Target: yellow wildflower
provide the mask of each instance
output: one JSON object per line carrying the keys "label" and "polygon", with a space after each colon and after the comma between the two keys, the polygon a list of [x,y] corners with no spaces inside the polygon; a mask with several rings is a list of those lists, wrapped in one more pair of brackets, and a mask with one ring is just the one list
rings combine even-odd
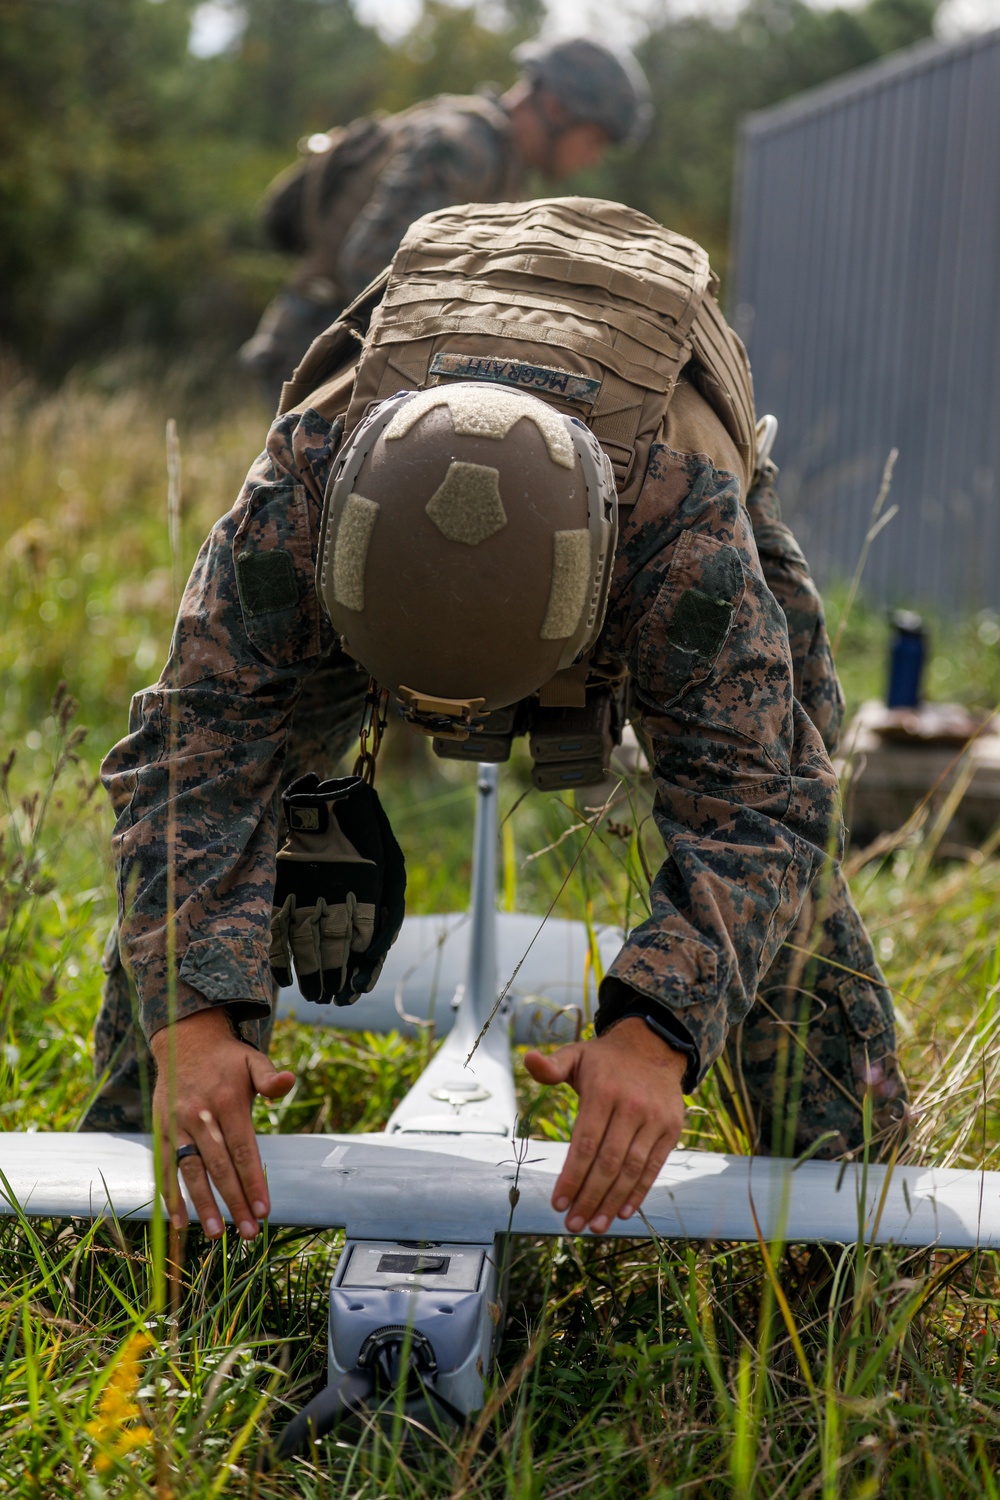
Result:
{"label": "yellow wildflower", "polygon": [[141,1379],[140,1364],[142,1356],[154,1342],[148,1334],[141,1331],[132,1335],[117,1358],[114,1370],[99,1398],[95,1417],[86,1424],[86,1430],[99,1450],[94,1464],[98,1472],[106,1472],[117,1458],[136,1448],[148,1446],[152,1438],[152,1431],[144,1424],[127,1426],[142,1415],[135,1398]]}

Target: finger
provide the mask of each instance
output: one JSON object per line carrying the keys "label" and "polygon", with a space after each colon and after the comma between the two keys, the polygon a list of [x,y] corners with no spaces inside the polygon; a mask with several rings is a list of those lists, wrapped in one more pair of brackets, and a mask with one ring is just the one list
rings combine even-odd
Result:
{"label": "finger", "polygon": [[[242,1136],[239,1150],[241,1154],[237,1164],[246,1197],[259,1221],[266,1218],[270,1212],[270,1201],[266,1177],[263,1170],[255,1135],[250,1121],[249,1131]],[[277,1071],[267,1055],[251,1049],[248,1054],[248,1070],[252,1089],[258,1094],[269,1099],[277,1099],[286,1096],[298,1083],[295,1074],[288,1070]]]}
{"label": "finger", "polygon": [[[201,1161],[216,1189],[220,1193],[241,1236],[249,1240],[257,1236],[259,1225],[244,1192],[241,1171],[256,1185],[256,1202],[266,1209],[263,1174],[248,1110],[244,1104],[242,1111],[237,1107],[228,1118],[225,1129],[209,1110],[201,1108],[191,1130],[201,1153]],[[198,1175],[197,1167],[185,1180],[195,1202],[207,1234],[220,1234],[222,1230],[214,1197],[207,1183],[198,1183],[201,1200],[196,1198],[192,1178]],[[200,1201],[204,1203],[210,1217],[215,1217],[218,1227],[215,1231],[210,1229],[201,1211]],[[237,1124],[233,1121],[238,1112],[246,1117]],[[198,1158],[190,1157],[182,1165],[182,1170],[189,1161],[197,1162]]]}
{"label": "finger", "polygon": [[[251,1117],[248,1111],[243,1115],[229,1121],[227,1125],[227,1144],[229,1156],[236,1170],[244,1203],[250,1206],[252,1218],[246,1221],[238,1221],[231,1201],[227,1198],[234,1220],[240,1224],[240,1233],[246,1238],[252,1238],[260,1228],[257,1221],[265,1219],[270,1211],[269,1192]],[[245,1228],[252,1228],[252,1234],[245,1233]]]}
{"label": "finger", "polygon": [[623,1110],[620,1104],[612,1116],[600,1146],[594,1157],[584,1180],[574,1197],[567,1219],[567,1227],[572,1232],[580,1232],[587,1223],[597,1233],[604,1233],[610,1221],[598,1216],[603,1200],[620,1173],[632,1147],[639,1122],[632,1111]]}
{"label": "finger", "polygon": [[199,1154],[186,1156],[176,1167],[177,1176],[182,1181],[203,1229],[209,1238],[218,1239],[224,1232],[223,1219],[213,1192],[204,1157],[204,1144],[196,1138],[193,1143],[199,1146]]}
{"label": "finger", "polygon": [[620,1216],[625,1219],[630,1218],[641,1206],[647,1194],[677,1143],[680,1131],[673,1131],[659,1138],[649,1155],[646,1164],[633,1188],[628,1195],[620,1210]]}
{"label": "finger", "polygon": [[169,1215],[174,1228],[180,1230],[188,1227],[189,1217],[178,1179],[178,1166],[174,1150],[187,1143],[189,1138],[172,1139],[165,1126],[166,1122],[162,1120],[159,1134],[164,1194]]}
{"label": "finger", "polygon": [[[656,1122],[637,1132],[627,1149],[621,1168],[589,1222],[594,1233],[603,1234],[616,1217],[630,1218],[643,1199],[672,1145],[671,1137],[662,1134],[661,1122]],[[662,1141],[665,1148],[655,1168],[650,1173],[650,1160]],[[640,1184],[646,1178],[646,1185],[640,1192]]]}
{"label": "finger", "polygon": [[[553,1190],[552,1203],[557,1212],[565,1212],[575,1205],[575,1201],[603,1142],[612,1115],[611,1096],[591,1090],[581,1102],[581,1108],[574,1126],[565,1163]],[[580,1232],[567,1221],[570,1232]]]}
{"label": "finger", "polygon": [[530,1075],[538,1082],[548,1085],[553,1085],[571,1080],[578,1059],[579,1047],[574,1043],[548,1055],[532,1050],[526,1053],[524,1059],[525,1066]]}
{"label": "finger", "polygon": [[275,1099],[285,1096],[294,1086],[296,1082],[295,1074],[289,1071],[282,1071],[265,1080],[256,1087],[256,1092],[265,1097]]}
{"label": "finger", "polygon": [[251,1083],[256,1093],[271,1099],[283,1097],[294,1087],[296,1080],[294,1073],[287,1070],[278,1071],[265,1055],[254,1050],[250,1052],[248,1065]]}

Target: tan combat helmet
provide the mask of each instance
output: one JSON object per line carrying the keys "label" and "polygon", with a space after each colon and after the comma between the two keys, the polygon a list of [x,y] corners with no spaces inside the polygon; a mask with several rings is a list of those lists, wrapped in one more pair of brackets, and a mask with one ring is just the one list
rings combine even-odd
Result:
{"label": "tan combat helmet", "polygon": [[328,485],[317,572],[319,592],[346,647],[381,685],[400,697],[406,717],[428,732],[465,738],[472,719],[530,696],[593,645],[603,621],[617,529],[617,498],[610,464],[587,427],[534,396],[486,382],[459,382],[394,396],[373,408],[344,447]]}

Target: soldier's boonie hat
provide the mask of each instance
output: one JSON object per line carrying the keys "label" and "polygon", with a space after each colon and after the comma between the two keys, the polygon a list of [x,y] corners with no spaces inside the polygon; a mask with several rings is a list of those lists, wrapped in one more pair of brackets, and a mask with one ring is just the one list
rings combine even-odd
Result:
{"label": "soldier's boonie hat", "polygon": [[516,48],[513,55],[530,82],[554,94],[576,120],[592,122],[603,128],[613,142],[634,144],[647,134],[652,118],[649,83],[641,66],[630,51],[587,37],[577,37],[557,42],[527,42]]}
{"label": "soldier's boonie hat", "polygon": [[462,731],[473,717],[527,698],[592,645],[602,625],[617,528],[617,499],[611,467],[589,428],[532,395],[485,382],[457,382],[392,397],[374,407],[344,446],[328,484],[317,569],[319,593],[350,654],[413,710],[407,715],[431,732]]}

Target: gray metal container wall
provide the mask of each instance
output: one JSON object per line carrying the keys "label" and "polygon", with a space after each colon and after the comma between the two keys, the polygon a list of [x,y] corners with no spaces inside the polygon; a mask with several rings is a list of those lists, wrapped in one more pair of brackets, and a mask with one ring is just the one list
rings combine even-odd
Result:
{"label": "gray metal container wall", "polygon": [[925,43],[746,120],[737,205],[736,291],[730,299],[730,316],[750,348],[759,412],[772,411],[780,420],[777,448],[785,510],[821,582],[854,574],[890,448],[900,449],[890,499],[900,512],[874,540],[862,587],[871,601],[932,605],[949,612],[1000,604],[1000,31],[948,48]]}

